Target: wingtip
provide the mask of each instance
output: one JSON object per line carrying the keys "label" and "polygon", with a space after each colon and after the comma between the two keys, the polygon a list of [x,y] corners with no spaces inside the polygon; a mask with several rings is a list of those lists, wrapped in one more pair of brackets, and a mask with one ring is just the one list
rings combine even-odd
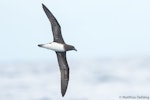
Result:
{"label": "wingtip", "polygon": [[64,97],[67,89],[67,87],[64,88],[62,85],[61,89],[61,93],[62,97]]}
{"label": "wingtip", "polygon": [[43,9],[47,7],[42,3],[42,5]]}
{"label": "wingtip", "polygon": [[50,10],[42,3],[42,6],[45,12]]}
{"label": "wingtip", "polygon": [[63,98],[65,95],[66,91],[62,91],[61,93]]}
{"label": "wingtip", "polygon": [[64,97],[66,93],[68,85],[68,80],[61,80],[61,93],[62,97]]}
{"label": "wingtip", "polygon": [[63,98],[65,94],[62,94],[62,96]]}

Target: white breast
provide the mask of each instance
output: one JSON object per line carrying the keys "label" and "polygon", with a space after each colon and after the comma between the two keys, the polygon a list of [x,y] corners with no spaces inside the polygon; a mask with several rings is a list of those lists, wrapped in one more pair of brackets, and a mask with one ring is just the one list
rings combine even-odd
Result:
{"label": "white breast", "polygon": [[43,47],[49,49],[54,50],[52,51],[64,52],[65,50],[63,44],[54,42],[46,44],[44,44]]}

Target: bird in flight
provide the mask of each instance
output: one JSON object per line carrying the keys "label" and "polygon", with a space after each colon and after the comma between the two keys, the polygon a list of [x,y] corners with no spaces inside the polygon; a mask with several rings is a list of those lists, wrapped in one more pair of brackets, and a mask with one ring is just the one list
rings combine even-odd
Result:
{"label": "bird in flight", "polygon": [[43,9],[47,16],[51,24],[53,36],[53,42],[48,43],[44,44],[38,44],[38,46],[44,48],[52,50],[56,52],[58,62],[61,74],[61,92],[62,96],[64,96],[66,92],[68,86],[69,76],[69,68],[66,57],[66,52],[72,50],[73,50],[77,51],[74,46],[66,44],[62,36],[61,32],[61,28],[57,20],[56,19],[47,7],[43,4],[42,5]]}

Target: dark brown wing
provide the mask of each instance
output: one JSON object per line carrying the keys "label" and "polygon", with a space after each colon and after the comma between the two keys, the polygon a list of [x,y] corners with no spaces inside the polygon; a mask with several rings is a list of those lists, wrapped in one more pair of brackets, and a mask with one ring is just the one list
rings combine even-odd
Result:
{"label": "dark brown wing", "polygon": [[61,90],[62,96],[64,96],[66,92],[68,84],[69,78],[69,68],[66,58],[66,52],[56,52],[59,65],[61,74]]}
{"label": "dark brown wing", "polygon": [[63,43],[65,43],[61,34],[61,28],[57,20],[56,19],[47,7],[43,4],[42,5],[44,10],[51,24],[53,34],[54,40],[54,42]]}

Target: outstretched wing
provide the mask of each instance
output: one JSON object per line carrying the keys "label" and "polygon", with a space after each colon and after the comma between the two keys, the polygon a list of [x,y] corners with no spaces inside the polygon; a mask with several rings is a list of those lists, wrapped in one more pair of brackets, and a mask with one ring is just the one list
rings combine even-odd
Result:
{"label": "outstretched wing", "polygon": [[61,74],[61,90],[62,96],[64,96],[66,92],[68,84],[69,78],[69,68],[66,58],[66,52],[56,52],[59,65]]}
{"label": "outstretched wing", "polygon": [[63,43],[65,43],[61,34],[61,28],[57,20],[56,19],[47,7],[43,4],[42,5],[44,10],[51,24],[53,34],[54,40],[54,42]]}

